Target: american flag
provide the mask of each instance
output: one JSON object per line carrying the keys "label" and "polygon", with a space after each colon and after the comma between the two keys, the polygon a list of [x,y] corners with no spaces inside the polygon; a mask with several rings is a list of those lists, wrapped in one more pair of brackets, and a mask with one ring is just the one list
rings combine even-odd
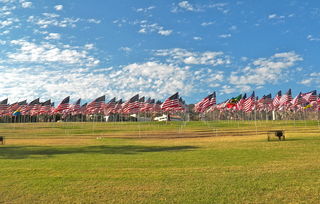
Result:
{"label": "american flag", "polygon": [[104,95],[102,96],[101,96],[97,98],[93,101],[88,104],[86,108],[87,108],[87,114],[97,114],[102,113],[104,112],[103,108],[104,110],[105,100],[105,95]]}
{"label": "american flag", "polygon": [[143,112],[148,112],[152,111],[153,107],[155,103],[155,99],[148,98],[143,107],[140,108],[140,111]]}
{"label": "american flag", "polygon": [[187,109],[187,107],[184,100],[183,100],[181,96],[179,99],[179,102],[180,106],[173,109],[171,110],[176,111],[180,111],[185,112]]}
{"label": "american flag", "polygon": [[27,105],[22,107],[21,110],[21,114],[24,115],[28,115],[30,114],[31,116],[31,110],[34,109],[35,109],[34,106],[37,107],[38,104],[40,104],[39,98],[36,99],[32,101]]}
{"label": "american flag", "polygon": [[292,100],[292,96],[291,89],[289,89],[286,94],[282,95],[282,97],[281,97],[279,102],[279,106],[285,108],[289,105],[290,105]]}
{"label": "american flag", "polygon": [[69,109],[69,105],[70,97],[69,95],[68,97],[64,98],[59,105],[55,108],[54,112],[56,113],[60,113],[60,114],[64,112]]}
{"label": "american flag", "polygon": [[80,98],[73,104],[71,104],[69,108],[69,112],[71,115],[75,115],[80,114],[81,104],[80,106],[81,102],[81,98]]}
{"label": "american flag", "polygon": [[152,112],[160,112],[161,110],[161,108],[162,102],[158,100],[159,101],[156,101],[152,109]]}
{"label": "american flag", "polygon": [[87,110],[86,112],[87,104],[86,102],[85,104],[83,104],[80,108],[79,113],[82,114],[86,114]]}
{"label": "american flag", "polygon": [[19,105],[17,101],[16,103],[10,104],[7,109],[7,111],[10,115],[15,111],[18,109],[19,109],[20,106]]}
{"label": "american flag", "polygon": [[140,107],[139,98],[139,94],[138,94],[134,96],[124,103],[122,107],[122,112],[127,114],[129,113],[133,113],[138,111]]}
{"label": "american flag", "polygon": [[270,104],[272,104],[272,98],[271,94],[267,94],[269,95],[265,95],[259,100],[257,100],[257,109],[260,110],[266,111],[270,110]]}
{"label": "american flag", "polygon": [[272,103],[274,108],[278,107],[280,104],[280,100],[282,95],[280,90],[274,98]]}
{"label": "american flag", "polygon": [[115,103],[115,105],[111,112],[114,113],[121,113],[122,112],[122,108],[123,100],[121,99],[119,100]]}
{"label": "american flag", "polygon": [[203,112],[209,108],[210,107],[216,104],[216,94],[214,91],[213,93],[209,95],[196,104],[194,108],[196,112]]}
{"label": "american flag", "polygon": [[25,100],[18,102],[19,107],[20,106],[27,105],[27,100]]}
{"label": "american flag", "polygon": [[161,105],[161,109],[165,111],[170,111],[180,107],[181,105],[179,100],[179,96],[178,92],[174,94],[165,100]]}
{"label": "american flag", "polygon": [[291,100],[292,106],[294,109],[297,105],[301,105],[302,103],[302,93],[301,92],[294,98],[293,98],[292,102]]}
{"label": "american flag", "polygon": [[51,112],[51,101],[50,99],[42,103],[39,111],[38,114],[49,115]]}
{"label": "american flag", "polygon": [[270,105],[271,103],[272,105],[272,101],[273,102],[271,93],[267,95],[264,97],[264,104]]}
{"label": "american flag", "polygon": [[253,91],[252,95],[244,101],[243,106],[243,111],[246,112],[251,112],[255,107],[254,108],[255,102],[255,92]]}
{"label": "american flag", "polygon": [[0,116],[5,114],[9,106],[8,103],[8,98],[3,100],[0,102]]}
{"label": "american flag", "polygon": [[236,109],[238,110],[242,110],[243,108],[243,104],[245,101],[247,96],[246,93],[242,96],[242,97],[236,104]]}
{"label": "american flag", "polygon": [[7,109],[7,114],[8,114],[12,115],[15,111],[19,111],[20,113],[20,109],[24,106],[28,104],[27,103],[25,99],[24,101],[17,102],[10,105],[9,106]]}
{"label": "american flag", "polygon": [[222,111],[223,111],[223,110],[226,106],[228,103],[229,99],[225,101],[216,105],[215,108],[216,109]]}
{"label": "american flag", "polygon": [[104,110],[104,114],[106,115],[110,115],[110,114],[114,108],[116,103],[116,97],[113,98],[108,102],[105,104]]}
{"label": "american flag", "polygon": [[138,106],[139,104],[139,109],[137,111],[139,112],[143,107],[144,109],[145,104],[146,105],[145,101],[145,97],[144,96],[140,98],[138,102],[139,102]]}
{"label": "american flag", "polygon": [[309,103],[313,101],[316,101],[317,99],[317,94],[316,90],[310,92],[304,93],[301,94],[303,102],[304,103],[308,103],[309,101]]}
{"label": "american flag", "polygon": [[39,99],[34,100],[31,106],[29,103],[30,109],[29,114],[33,116],[38,115],[41,107],[40,98],[37,98]]}

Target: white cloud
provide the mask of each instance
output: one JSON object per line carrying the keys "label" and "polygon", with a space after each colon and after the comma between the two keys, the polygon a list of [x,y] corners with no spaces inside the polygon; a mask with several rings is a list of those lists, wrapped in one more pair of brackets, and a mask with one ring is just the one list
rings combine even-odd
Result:
{"label": "white cloud", "polygon": [[178,5],[179,7],[189,11],[195,11],[196,9],[192,6],[194,5],[192,5],[187,1],[182,1],[178,3]]}
{"label": "white cloud", "polygon": [[52,39],[57,40],[61,38],[61,35],[58,33],[49,33],[48,36],[45,37],[46,40],[51,40]]}
{"label": "white cloud", "polygon": [[172,30],[160,30],[157,32],[161,35],[165,36],[169,36],[172,32]]}
{"label": "white cloud", "polygon": [[309,86],[320,88],[320,72],[314,72],[310,74],[309,74],[303,78],[305,78],[306,79],[302,79],[299,83],[304,85]]}
{"label": "white cloud", "polygon": [[128,22],[126,19],[116,19],[118,20],[114,20],[112,23],[116,24],[118,27],[121,27]]}
{"label": "white cloud", "polygon": [[[120,87],[122,92],[129,97],[136,92],[140,92],[146,95],[153,97],[165,97],[177,91],[179,91],[184,94],[188,94],[192,92],[193,88],[192,82],[189,80],[192,78],[187,68],[183,68],[171,65],[164,64],[160,64],[156,62],[147,62],[142,64],[138,64],[134,63],[124,67],[119,71],[112,73],[110,76],[112,80],[115,87]],[[126,92],[129,90],[129,93]]]}
{"label": "white cloud", "polygon": [[223,85],[221,91],[223,93],[228,94],[233,93],[237,91],[236,89],[228,85]]}
{"label": "white cloud", "polygon": [[222,34],[217,37],[221,38],[229,38],[233,35],[229,34]]}
{"label": "white cloud", "polygon": [[197,12],[202,11],[202,10],[201,6],[196,5],[192,5],[192,4],[188,2],[190,1],[182,1],[180,2],[172,8],[171,12],[175,13],[184,11]]}
{"label": "white cloud", "polygon": [[155,6],[150,6],[146,8],[140,8],[136,9],[136,12],[144,12],[145,13],[156,8]]}
{"label": "white cloud", "polygon": [[202,26],[204,27],[209,26],[214,24],[216,22],[202,22],[201,25]]}
{"label": "white cloud", "polygon": [[101,20],[93,19],[88,19],[89,24],[90,23],[99,24],[101,23]]}
{"label": "white cloud", "polygon": [[305,85],[311,85],[311,84],[313,80],[310,78],[309,79],[305,79],[300,81],[299,83]]}
{"label": "white cloud", "polygon": [[[182,68],[170,65],[153,62],[147,62],[140,64],[130,64],[119,69],[106,68],[97,72],[85,70],[81,70],[76,68],[65,70],[61,70],[47,69],[39,67],[37,69],[29,68],[9,69],[5,67],[0,69],[4,78],[9,79],[4,82],[0,82],[1,93],[8,96],[11,100],[15,100],[27,98],[31,100],[39,96],[43,99],[51,98],[58,101],[69,95],[75,100],[80,97],[86,100],[91,100],[103,94],[110,98],[115,96],[127,99],[137,93],[159,99],[167,97],[177,91],[181,92],[182,95],[188,95],[194,90],[194,84],[192,80],[192,75],[187,68]],[[12,85],[9,88],[7,85],[8,83]]]}
{"label": "white cloud", "polygon": [[10,33],[10,30],[6,30],[2,32],[0,32],[0,35],[6,35]]}
{"label": "white cloud", "polygon": [[59,11],[63,10],[63,5],[55,5],[54,8],[55,10]]}
{"label": "white cloud", "polygon": [[315,37],[311,35],[308,35],[307,38],[309,41],[320,41],[320,37]]}
{"label": "white cloud", "polygon": [[128,47],[120,47],[119,50],[126,52],[127,52],[127,53],[132,51],[132,49]]}
{"label": "white cloud", "polygon": [[193,4],[188,1],[182,1],[180,2],[172,8],[171,12],[175,13],[183,11],[198,12],[204,11],[210,9],[215,9],[223,13],[223,14],[227,14],[229,11],[230,10],[225,7],[229,4],[225,3],[222,3],[206,4],[205,3],[201,4],[197,2],[199,4]]}
{"label": "white cloud", "polygon": [[8,58],[14,62],[27,63],[27,62],[32,63],[56,63],[73,64],[77,64],[83,66],[95,66],[100,62],[93,57],[89,56],[87,52],[83,50],[79,50],[74,48],[69,48],[67,49],[59,47],[57,45],[46,43],[37,44],[23,40],[12,40],[11,43],[14,46],[18,47],[17,52],[8,54]]}
{"label": "white cloud", "polygon": [[140,26],[140,28],[138,32],[143,34],[152,33],[156,32],[157,33],[164,36],[168,36],[172,34],[173,30],[169,30],[164,28],[164,27],[159,25],[156,23],[151,24],[149,23],[145,20],[136,22],[132,23],[134,24],[139,24]]}
{"label": "white cloud", "polygon": [[147,32],[145,28],[142,28],[137,32],[142,33],[146,33]]}
{"label": "white cloud", "polygon": [[[4,67],[0,66],[1,75],[9,80],[0,82],[0,87],[2,95],[7,95],[12,100],[16,100],[24,98],[31,100],[40,96],[43,100],[51,98],[56,101],[59,101],[70,94],[74,100],[80,97],[85,100],[91,100],[103,94],[107,94],[107,98],[115,97],[128,99],[137,93],[159,99],[163,99],[178,91],[184,96],[188,96],[198,90],[201,90],[201,86],[204,85],[209,89],[219,87],[224,80],[224,73],[220,71],[213,71],[207,68],[192,70],[187,66],[181,66],[161,63],[153,61],[142,63],[134,63],[126,66],[101,68],[83,68],[79,65],[61,69],[53,65],[57,62],[68,66],[68,62],[55,60],[53,64],[49,63],[46,54],[41,54],[46,59],[41,61],[38,57],[28,56],[32,61],[38,60],[43,64],[38,65],[22,63],[20,68],[9,67]],[[31,47],[24,47],[25,52],[29,53],[28,49],[36,50],[41,48],[28,45]],[[63,58],[58,50],[53,54]],[[23,58],[23,63],[27,60]],[[21,58],[21,56],[16,57]]]}
{"label": "white cloud", "polygon": [[78,18],[63,18],[59,19],[60,16],[58,14],[50,13],[43,13],[44,18],[43,16],[42,18],[40,17],[30,16],[27,21],[35,24],[40,26],[40,28],[48,28],[49,26],[64,27],[76,27],[76,23],[77,23],[81,20]]}
{"label": "white cloud", "polygon": [[275,20],[282,20],[286,18],[287,17],[283,15],[279,15],[274,13],[269,15],[268,14],[268,19]]}
{"label": "white cloud", "polygon": [[194,37],[193,38],[193,39],[198,41],[202,40],[202,38],[197,36],[196,36]]}
{"label": "white cloud", "polygon": [[0,21],[0,28],[5,28],[3,27],[9,26],[14,22],[10,20],[3,20],[5,21]]}
{"label": "white cloud", "polygon": [[179,48],[176,48],[172,49],[166,49],[154,51],[156,56],[170,57],[166,60],[171,63],[175,63],[180,64],[180,63],[192,65],[209,65],[214,66],[230,64],[230,60],[228,56],[224,56],[224,52],[213,52],[209,51],[205,52],[191,52],[184,49]]}
{"label": "white cloud", "polygon": [[254,61],[250,64],[242,69],[241,71],[237,72],[233,72],[229,78],[230,83],[238,86],[251,85],[263,85],[273,83],[277,83],[282,82],[285,80],[289,70],[287,69],[294,67],[296,63],[303,60],[303,58],[293,52],[286,52],[282,53],[277,53],[269,58],[260,58]]}
{"label": "white cloud", "polygon": [[277,15],[275,14],[271,14],[267,17],[270,19],[273,19],[277,17]]}
{"label": "white cloud", "polygon": [[90,50],[94,49],[94,44],[85,44],[85,47],[84,45],[85,49]]}
{"label": "white cloud", "polygon": [[32,6],[32,2],[28,2],[22,1],[21,4],[22,7],[25,8],[30,8]]}
{"label": "white cloud", "polygon": [[7,27],[9,27],[13,25],[14,23],[19,22],[19,19],[15,18],[6,18],[6,19],[2,21],[0,19],[0,29]]}

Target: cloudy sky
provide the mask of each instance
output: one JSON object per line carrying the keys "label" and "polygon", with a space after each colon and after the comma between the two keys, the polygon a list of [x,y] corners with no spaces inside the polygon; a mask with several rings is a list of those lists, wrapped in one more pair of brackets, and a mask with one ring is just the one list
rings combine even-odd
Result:
{"label": "cloudy sky", "polygon": [[320,88],[320,2],[316,0],[303,1],[297,0],[230,0],[226,1],[206,0],[190,1],[128,0],[92,0],[88,1],[64,0],[0,0],[0,100],[8,97],[10,102],[40,97],[42,101],[49,99],[59,101],[69,95],[73,101],[81,97],[85,102],[105,94],[108,100],[115,97],[127,99],[137,93],[163,100],[178,90],[187,103],[195,103],[213,91],[217,92],[218,102],[241,93],[250,93],[254,89],[259,96],[270,93],[274,94],[280,89],[284,91],[292,87],[294,95],[301,91],[305,92]]}

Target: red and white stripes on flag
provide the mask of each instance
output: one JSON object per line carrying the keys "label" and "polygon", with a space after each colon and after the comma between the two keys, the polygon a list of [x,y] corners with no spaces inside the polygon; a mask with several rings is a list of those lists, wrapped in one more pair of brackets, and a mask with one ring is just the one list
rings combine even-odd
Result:
{"label": "red and white stripes on flag", "polygon": [[8,102],[8,98],[3,100],[0,102],[0,116],[1,116],[5,115],[9,106]]}
{"label": "red and white stripes on flag", "polygon": [[155,99],[148,98],[143,107],[140,108],[140,111],[143,112],[152,112],[155,102]]}
{"label": "red and white stripes on flag", "polygon": [[278,107],[280,104],[280,100],[282,96],[281,91],[281,89],[274,98],[272,103],[274,108]]}
{"label": "red and white stripes on flag", "polygon": [[252,94],[249,98],[245,99],[244,103],[243,104],[243,111],[246,112],[252,112],[250,111],[254,110],[255,106],[255,93],[254,90]]}
{"label": "red and white stripes on flag", "polygon": [[301,93],[302,95],[301,91],[295,98],[293,98],[292,102],[291,100],[292,106],[293,108],[297,106],[302,104],[302,97]]}
{"label": "red and white stripes on flag", "polygon": [[81,98],[77,100],[74,104],[70,104],[68,111],[69,114],[74,115],[80,114],[81,104],[80,106],[81,102]]}
{"label": "red and white stripes on flag", "polygon": [[101,96],[97,98],[93,101],[89,103],[86,107],[87,111],[87,114],[102,114],[104,111],[105,99],[105,95]]}
{"label": "red and white stripes on flag", "polygon": [[179,111],[183,111],[185,110],[185,106],[181,101],[179,98],[179,93],[177,92],[165,100],[161,105],[161,110],[169,112],[170,111],[174,111],[172,112]]}
{"label": "red and white stripes on flag", "polygon": [[139,94],[138,94],[134,96],[124,103],[122,107],[122,113],[128,114],[132,113],[136,113],[140,108],[139,98]]}
{"label": "red and white stripes on flag", "polygon": [[272,98],[271,94],[267,94],[269,95],[265,95],[259,100],[258,100],[256,105],[257,105],[256,109],[259,110],[263,111],[267,111],[271,110]]}
{"label": "red and white stripes on flag", "polygon": [[216,94],[215,92],[211,94],[206,97],[196,104],[194,108],[196,112],[205,112],[207,109],[216,104]]}
{"label": "red and white stripes on flag", "polygon": [[316,90],[310,92],[304,93],[301,94],[302,98],[302,103],[309,103],[313,101],[317,101],[317,94]]}
{"label": "red and white stripes on flag", "polygon": [[64,98],[59,105],[55,108],[54,113],[56,113],[60,114],[64,112],[69,109],[69,105],[70,97],[69,95],[68,97]]}
{"label": "red and white stripes on flag", "polygon": [[279,106],[282,107],[286,107],[291,104],[292,98],[292,96],[291,89],[289,89],[286,94],[282,95],[281,99],[280,97]]}
{"label": "red and white stripes on flag", "polygon": [[37,112],[38,107],[40,110],[41,105],[40,104],[40,99],[38,98],[34,100],[28,104],[28,105],[21,109],[21,114],[24,115],[36,115],[38,111]]}
{"label": "red and white stripes on flag", "polygon": [[243,109],[243,105],[246,99],[246,92],[241,99],[236,103],[236,109],[238,110],[242,110]]}
{"label": "red and white stripes on flag", "polygon": [[116,98],[114,98],[116,97],[112,98],[109,102],[105,104],[104,109],[104,114],[106,115],[110,115],[116,104]]}
{"label": "red and white stripes on flag", "polygon": [[43,115],[50,115],[51,113],[51,101],[50,99],[42,103],[40,108],[38,114]]}

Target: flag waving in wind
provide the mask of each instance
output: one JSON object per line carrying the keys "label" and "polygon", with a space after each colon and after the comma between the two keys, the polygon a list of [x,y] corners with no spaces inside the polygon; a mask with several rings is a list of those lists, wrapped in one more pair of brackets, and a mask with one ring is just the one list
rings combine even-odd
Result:
{"label": "flag waving in wind", "polygon": [[68,109],[69,107],[70,96],[67,97],[61,101],[61,102],[54,111],[56,113],[60,113],[60,114],[64,111]]}
{"label": "flag waving in wind", "polygon": [[178,111],[185,110],[185,106],[184,105],[181,101],[179,97],[179,93],[178,92],[174,94],[165,100],[161,105],[161,109],[165,111]]}

